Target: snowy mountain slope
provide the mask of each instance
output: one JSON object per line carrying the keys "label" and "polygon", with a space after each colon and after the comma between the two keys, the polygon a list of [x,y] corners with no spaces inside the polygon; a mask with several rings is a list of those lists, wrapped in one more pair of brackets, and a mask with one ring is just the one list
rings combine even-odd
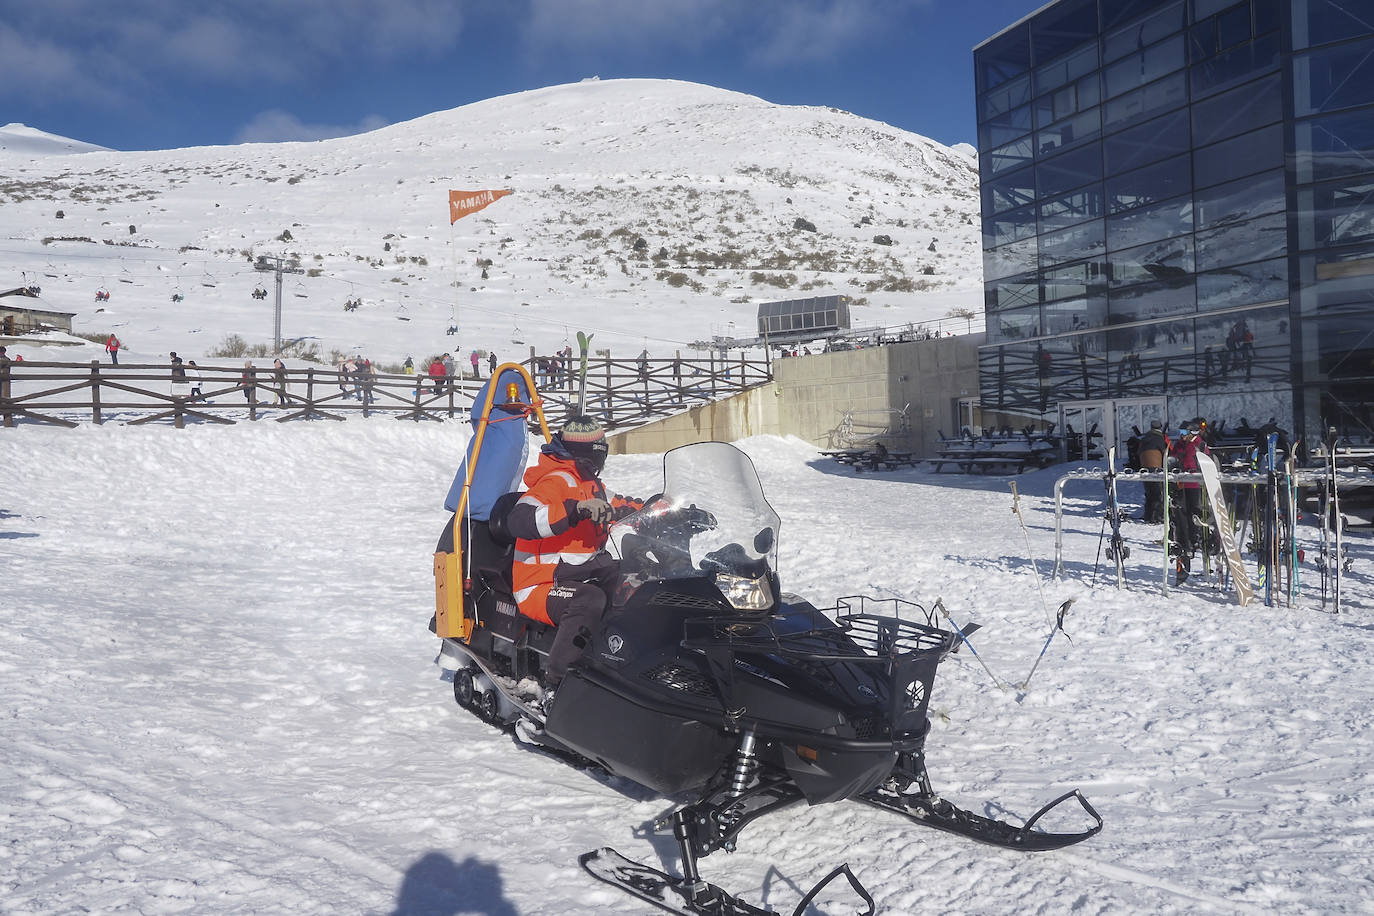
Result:
{"label": "snowy mountain slope", "polygon": [[[644,347],[661,354],[716,334],[752,335],[757,301],[839,293],[855,297],[854,326],[892,326],[940,317],[956,306],[977,309],[981,299],[975,163],[968,154],[887,125],[829,109],[778,106],[750,96],[674,80],[614,80],[559,86],[488,100],[352,137],[325,141],[55,157],[0,153],[8,178],[0,186],[0,272],[40,286],[51,308],[79,312],[78,331],[116,330],[136,352],[204,354],[228,333],[270,342],[272,306],[248,294],[270,277],[253,271],[250,256],[263,253],[295,256],[308,274],[286,278],[283,335],[315,342],[320,351],[363,349],[384,361],[458,348],[517,350],[560,347],[578,328],[597,332],[597,346],[632,355]],[[512,188],[515,193],[451,226],[446,225],[448,189]],[[93,293],[102,287],[113,295],[96,313]],[[341,305],[356,296],[363,307],[345,314]]]}
{"label": "snowy mountain slope", "polygon": [[[672,841],[644,831],[673,801],[535,753],[457,709],[433,660],[431,553],[464,434],[457,425],[354,421],[323,426],[25,428],[0,434],[0,608],[0,680],[5,741],[0,741],[0,898],[8,915],[80,912],[331,913],[645,914],[646,907],[582,874],[575,856],[600,845],[676,870]],[[999,690],[969,652],[950,657],[936,677],[928,765],[937,788],[972,810],[1014,820],[1078,785],[1107,821],[1099,837],[1061,852],[1031,855],[987,848],[848,803],[783,811],[748,827],[735,854],[716,853],[701,863],[708,879],[786,912],[835,863],[849,862],[886,914],[1350,913],[1374,909],[1368,656],[1374,651],[1369,539],[1359,539],[1345,616],[1323,616],[1309,593],[1296,609],[1243,608],[1204,585],[1159,595],[1157,526],[1128,525],[1127,590],[1092,572],[1101,521],[1101,488],[1082,484],[1066,491],[1065,579],[1043,583],[1048,603],[1078,599],[1025,694]],[[744,441],[779,517],[782,585],[823,604],[856,592],[928,602],[940,595],[958,621],[983,623],[972,643],[1002,681],[1024,680],[1050,632],[1004,480],[913,471],[855,476],[797,441],[763,437]],[[1032,547],[1043,575],[1053,549],[1053,468],[1019,477]],[[645,495],[661,485],[660,457],[611,456],[605,478],[616,490]]]}
{"label": "snowy mountain slope", "polygon": [[19,123],[13,122],[0,127],[0,153],[12,153],[25,156],[38,156],[99,151],[105,151],[107,148],[45,132]]}

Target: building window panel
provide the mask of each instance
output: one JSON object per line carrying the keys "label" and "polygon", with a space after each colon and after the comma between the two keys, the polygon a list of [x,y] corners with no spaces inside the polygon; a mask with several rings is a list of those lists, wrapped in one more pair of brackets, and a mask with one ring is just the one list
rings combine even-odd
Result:
{"label": "building window panel", "polygon": [[1030,69],[1029,27],[1023,22],[987,42],[975,52],[975,71],[978,91],[982,93],[1025,73]]}
{"label": "building window panel", "polygon": [[1104,95],[1109,98],[1121,95],[1184,67],[1187,63],[1184,37],[1179,35],[1137,52],[1117,63],[1103,69]]}
{"label": "building window panel", "polygon": [[1096,0],[1061,0],[1031,20],[1030,26],[1033,63],[1038,66],[1048,63],[1088,41],[1096,42],[1097,34]]}
{"label": "building window panel", "polygon": [[1302,250],[1352,244],[1374,240],[1374,176],[1362,179],[1301,189],[1298,193],[1299,231],[1299,243]]}
{"label": "building window panel", "polygon": [[1049,302],[1073,298],[1081,300],[1101,300],[1105,315],[1105,302],[1107,266],[1103,260],[1091,260],[1043,271],[1044,302]]}
{"label": "building window panel", "polygon": [[1070,226],[1091,218],[1100,218],[1103,214],[1103,193],[1100,185],[1094,185],[1043,201],[1039,207],[1041,227],[1045,231],[1052,231]]}
{"label": "building window panel", "polygon": [[1100,328],[1107,324],[1107,302],[1105,294],[1095,296],[1063,301],[1045,305],[1042,310],[1042,325],[1044,334],[1062,334],[1089,328]]}
{"label": "building window panel", "polygon": [[1030,101],[1030,79],[1027,75],[1011,81],[987,93],[979,103],[979,121],[989,121],[1007,113],[1020,106],[1024,105]]}
{"label": "building window panel", "polygon": [[1284,174],[1281,168],[1271,172],[1242,179],[1196,192],[1194,212],[1197,229],[1204,230],[1227,224],[1236,223],[1269,213],[1282,211],[1286,208]]}
{"label": "building window panel", "polygon": [[1209,18],[1192,26],[1189,32],[1189,61],[1194,64],[1212,58],[1217,52],[1217,30],[1215,18]]}
{"label": "building window panel", "polygon": [[1112,324],[1127,323],[1196,312],[1196,296],[1194,283],[1191,276],[1185,279],[1165,280],[1114,290],[1109,293],[1109,317]]}
{"label": "building window panel", "polygon": [[1236,0],[1192,0],[1194,21],[1200,21],[1205,17],[1209,17],[1234,4]]}
{"label": "building window panel", "polygon": [[1138,170],[1113,177],[1105,182],[1108,214],[1112,214],[1174,197],[1187,192],[1191,189],[1191,177],[1189,157],[1185,154]]}
{"label": "building window panel", "polygon": [[1286,211],[1195,234],[1197,270],[1202,271],[1284,255],[1287,251],[1287,222]]}
{"label": "building window panel", "polygon": [[1126,27],[1106,33],[1102,41],[1102,61],[1107,64],[1180,31],[1186,25],[1185,5],[1181,0]]}
{"label": "building window panel", "polygon": [[1065,85],[1096,70],[1098,66],[1097,43],[1094,39],[1078,50],[1053,63],[1037,69],[1035,75],[1035,93],[1039,95]]}
{"label": "building window panel", "polygon": [[1193,205],[1190,197],[1182,196],[1153,205],[1122,212],[1107,219],[1106,232],[1107,247],[1110,252],[1191,232],[1194,227]]}
{"label": "building window panel", "polygon": [[1024,105],[979,125],[980,148],[988,148],[1000,146],[1031,132],[1031,105]]}
{"label": "building window panel", "polygon": [[983,220],[984,249],[992,248],[1037,235],[1036,215],[1034,207],[1003,213]]}
{"label": "building window panel", "polygon": [[1280,120],[1282,116],[1280,74],[1275,73],[1260,80],[1196,103],[1192,107],[1192,123],[1194,143],[1200,147]]}
{"label": "building window panel", "polygon": [[1069,148],[1097,138],[1101,135],[1099,110],[1094,108],[1038,132],[1035,138],[1035,145],[1040,157],[1051,155],[1061,149]]}
{"label": "building window panel", "polygon": [[1037,265],[1037,240],[1032,237],[986,251],[984,255],[984,266],[985,276],[989,279],[993,279],[1010,276],[1035,269]]}
{"label": "building window panel", "polygon": [[1033,142],[1031,136],[1026,136],[994,150],[980,157],[979,164],[986,175],[995,175],[1031,163],[1033,159]]}
{"label": "building window panel", "polygon": [[1087,257],[1101,256],[1105,250],[1103,225],[1101,220],[1094,220],[1064,230],[1040,236],[1040,263],[1042,269]]}
{"label": "building window panel", "polygon": [[1286,257],[1262,262],[1236,266],[1198,275],[1197,290],[1199,311],[1214,311],[1242,305],[1285,300],[1288,295],[1288,274]]}
{"label": "building window panel", "polygon": [[986,216],[1032,203],[1035,197],[1034,176],[1032,169],[1027,169],[983,182],[981,186],[983,211]]}
{"label": "building window panel", "polygon": [[1101,0],[1100,4],[1103,30],[1109,31],[1147,14],[1158,5],[1159,0]]}
{"label": "building window panel", "polygon": [[1374,109],[1363,109],[1296,123],[1296,180],[1301,184],[1374,171]]}
{"label": "building window panel", "polygon": [[1056,195],[1085,184],[1101,180],[1101,155],[1099,149],[1093,146],[1072,151],[1039,162],[1035,168],[1037,189],[1040,197]]}
{"label": "building window panel", "polygon": [[1294,50],[1299,50],[1352,37],[1374,33],[1374,12],[1367,4],[1354,2],[1350,0],[1292,0],[1292,25]]}
{"label": "building window panel", "polygon": [[1145,87],[1107,102],[1103,107],[1103,124],[1105,130],[1119,129],[1147,118],[1184,105],[1188,102],[1186,73],[1181,71]]}
{"label": "building window panel", "polygon": [[1272,33],[1219,54],[1210,60],[1194,65],[1190,68],[1192,93],[1195,102],[1202,97],[1224,91],[1263,74],[1277,69],[1279,64],[1279,33]]}
{"label": "building window panel", "polygon": [[1319,50],[1293,57],[1293,68],[1295,109],[1298,116],[1339,110],[1374,103],[1374,40],[1364,40]]}
{"label": "building window panel", "polygon": [[988,311],[993,312],[1024,307],[1039,303],[1039,285],[1036,276],[1032,274],[1016,278],[1003,279],[985,285],[985,301]]}
{"label": "building window panel", "polygon": [[1217,28],[1217,44],[1219,52],[1227,50],[1249,40],[1252,36],[1251,10],[1248,0],[1220,12],[1216,18]]}
{"label": "building window panel", "polygon": [[1193,239],[1185,235],[1116,252],[1112,256],[1109,263],[1110,277],[1110,286],[1115,289],[1140,283],[1165,280],[1172,282],[1185,281],[1194,271]]}
{"label": "building window panel", "polygon": [[1187,152],[1190,147],[1189,117],[1187,110],[1181,110],[1120,132],[1105,139],[1103,145],[1106,174],[1116,174],[1138,168],[1159,160]]}
{"label": "building window panel", "polygon": [[1195,322],[1199,369],[1203,385],[1215,390],[1228,388],[1249,394],[1251,388],[1284,384],[1291,380],[1289,319],[1286,306],[1201,318]]}
{"label": "building window panel", "polygon": [[1196,187],[1201,188],[1239,177],[1283,165],[1283,137],[1281,124],[1275,124],[1207,147],[1194,150],[1194,182]]}
{"label": "building window panel", "polygon": [[987,323],[990,337],[993,341],[1016,340],[1040,336],[1040,310],[1038,306],[996,312]]}

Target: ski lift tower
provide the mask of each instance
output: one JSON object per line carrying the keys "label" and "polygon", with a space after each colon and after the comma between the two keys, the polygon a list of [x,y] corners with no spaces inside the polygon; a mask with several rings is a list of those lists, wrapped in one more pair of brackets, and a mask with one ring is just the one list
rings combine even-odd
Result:
{"label": "ski lift tower", "polygon": [[284,274],[304,274],[305,270],[288,261],[285,257],[279,256],[258,255],[254,267],[258,271],[275,273],[274,340],[274,356],[281,356],[282,278]]}

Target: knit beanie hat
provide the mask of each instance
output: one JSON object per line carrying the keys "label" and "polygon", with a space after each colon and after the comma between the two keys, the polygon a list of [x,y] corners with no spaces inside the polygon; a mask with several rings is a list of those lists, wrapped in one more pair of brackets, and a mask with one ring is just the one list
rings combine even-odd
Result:
{"label": "knit beanie hat", "polygon": [[566,422],[561,431],[564,444],[574,451],[574,445],[581,444],[588,445],[605,439],[605,432],[602,426],[592,417],[585,415],[577,415],[572,417]]}
{"label": "knit beanie hat", "polygon": [[588,477],[596,477],[604,466],[608,451],[608,445],[603,427],[592,417],[584,415],[577,415],[570,418],[563,427],[559,436],[564,446],[577,462],[581,473]]}

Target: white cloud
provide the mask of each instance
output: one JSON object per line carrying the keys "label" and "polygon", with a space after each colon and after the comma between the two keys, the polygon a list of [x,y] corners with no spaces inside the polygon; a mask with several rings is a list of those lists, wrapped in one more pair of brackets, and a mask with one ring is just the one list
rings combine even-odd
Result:
{"label": "white cloud", "polygon": [[379,115],[368,115],[354,125],[338,125],[310,124],[285,111],[273,109],[261,112],[236,132],[233,143],[300,141],[312,141],[353,135],[377,129],[390,123]]}
{"label": "white cloud", "polygon": [[10,76],[2,85],[24,84],[27,95],[45,99],[74,97],[69,86],[94,84],[96,75],[111,94],[136,95],[145,87],[173,80],[216,86],[240,87],[312,78],[352,60],[387,61],[411,55],[440,53],[456,45],[464,20],[463,3],[443,0],[298,0],[286,5],[274,0],[229,0],[199,9],[178,0],[56,0],[22,5],[0,0],[1,39],[0,75]]}

